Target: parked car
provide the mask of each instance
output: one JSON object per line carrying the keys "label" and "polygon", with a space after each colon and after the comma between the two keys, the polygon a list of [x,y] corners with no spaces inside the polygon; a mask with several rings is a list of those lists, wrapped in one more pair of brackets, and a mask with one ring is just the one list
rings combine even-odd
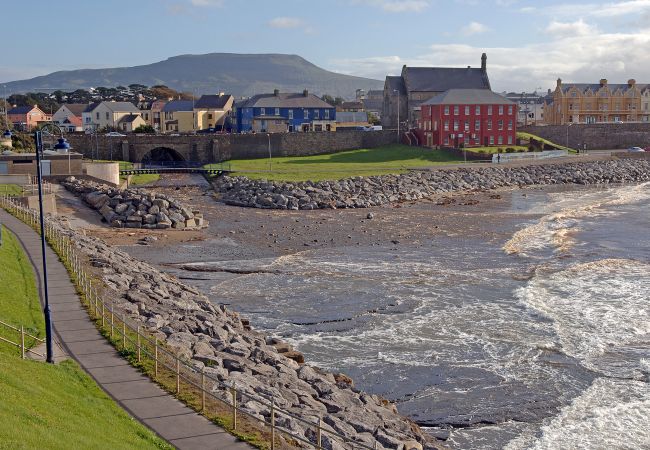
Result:
{"label": "parked car", "polygon": [[642,148],[637,146],[633,147],[628,148],[628,152],[636,152],[634,153],[640,152],[644,152],[646,151]]}
{"label": "parked car", "polygon": [[650,152],[650,147],[647,147],[645,148],[644,149],[645,152]]}
{"label": "parked car", "polygon": [[110,132],[105,134],[107,135],[105,136],[116,137],[123,137],[127,135],[117,132]]}

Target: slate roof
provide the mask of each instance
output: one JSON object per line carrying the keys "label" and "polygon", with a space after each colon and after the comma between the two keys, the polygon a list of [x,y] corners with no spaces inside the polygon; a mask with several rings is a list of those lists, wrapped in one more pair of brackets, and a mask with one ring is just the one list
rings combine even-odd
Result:
{"label": "slate roof", "polygon": [[88,104],[66,104],[62,105],[65,106],[74,116],[81,117],[82,113],[85,111],[88,106]]}
{"label": "slate roof", "polygon": [[349,122],[368,123],[368,116],[366,112],[336,112],[336,120],[338,123]]}
{"label": "slate roof", "polygon": [[506,105],[514,105],[515,103],[502,96],[487,89],[451,89],[437,95],[422,103],[424,105],[443,105],[447,104],[460,105],[501,104]]}
{"label": "slate roof", "polygon": [[12,114],[16,115],[21,114],[26,114],[33,110],[35,108],[32,106],[19,106],[12,108],[7,111],[7,114],[12,115]]}
{"label": "slate roof", "polygon": [[119,123],[129,123],[133,122],[138,118],[142,116],[135,114],[129,114],[127,115],[126,115],[120,119]]}
{"label": "slate roof", "polygon": [[131,112],[136,113],[140,111],[133,103],[129,102],[112,102],[102,102],[113,112]]}
{"label": "slate roof", "polygon": [[351,101],[347,102],[342,102],[339,106],[340,109],[362,109],[364,108],[364,104],[360,101]]}
{"label": "slate roof", "polygon": [[393,91],[397,90],[401,95],[406,95],[407,92],[406,89],[403,78],[400,76],[387,76],[386,78],[385,85],[391,96]]}
{"label": "slate roof", "polygon": [[199,109],[223,109],[231,98],[234,98],[230,95],[203,95],[195,102],[194,108]]}
{"label": "slate roof", "polygon": [[[575,87],[582,93],[586,93],[590,88],[593,93],[598,91],[602,86],[598,83],[570,83],[568,84],[562,83],[561,89],[563,93],[567,93],[571,89]],[[608,83],[607,86],[610,90],[610,91],[614,92],[620,89],[625,92],[636,86],[640,90],[650,86],[645,84],[636,84],[631,86],[627,83],[620,84]]]}
{"label": "slate roof", "polygon": [[312,93],[306,96],[302,93],[280,93],[277,95],[271,93],[269,94],[262,94],[256,95],[238,105],[239,108],[247,107],[282,108],[333,108],[333,106],[322,100]]}
{"label": "slate roof", "polygon": [[368,90],[366,96],[366,100],[370,98],[368,97],[374,97],[383,98],[383,90]]}
{"label": "slate roof", "polygon": [[363,101],[364,107],[366,110],[373,111],[382,111],[383,105],[383,99],[364,99]]}
{"label": "slate roof", "polygon": [[424,92],[443,92],[452,89],[490,89],[490,83],[486,72],[479,68],[451,68],[429,67],[404,67],[402,73],[404,80],[409,92],[415,91]]}
{"label": "slate roof", "polygon": [[88,104],[87,107],[86,107],[83,112],[87,113],[92,111],[102,103],[100,102],[95,102]]}
{"label": "slate roof", "polygon": [[170,112],[187,111],[191,112],[195,106],[193,100],[172,100],[164,105],[162,109],[163,112]]}

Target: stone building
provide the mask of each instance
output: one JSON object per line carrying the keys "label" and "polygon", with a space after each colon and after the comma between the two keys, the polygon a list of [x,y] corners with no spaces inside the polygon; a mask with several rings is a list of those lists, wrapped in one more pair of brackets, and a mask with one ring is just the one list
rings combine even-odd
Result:
{"label": "stone building", "polygon": [[635,122],[650,122],[650,84],[638,84],[633,78],[624,84],[609,84],[607,79],[601,79],[598,84],[564,83],[559,78],[551,99],[547,100],[544,106],[544,121],[550,125],[561,125],[573,123],[612,123]]}
{"label": "stone building", "polygon": [[403,66],[401,76],[387,76],[385,81],[383,97],[382,126],[389,128],[396,128],[398,123],[398,114],[401,127],[405,128],[418,128],[420,115],[420,105],[427,100],[451,89],[485,89],[490,90],[490,84],[487,72],[487,57],[485,53],[481,57],[481,68],[473,68],[469,66],[464,68],[430,67],[411,67]]}

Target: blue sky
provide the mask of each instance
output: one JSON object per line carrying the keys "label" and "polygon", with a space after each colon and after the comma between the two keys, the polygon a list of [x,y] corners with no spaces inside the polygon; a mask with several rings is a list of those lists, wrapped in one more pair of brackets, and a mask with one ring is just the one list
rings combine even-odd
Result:
{"label": "blue sky", "polygon": [[339,72],[382,79],[385,75],[398,73],[402,65],[445,66],[478,66],[483,50],[488,54],[488,68],[494,90],[517,90],[554,87],[556,77],[562,77],[566,81],[594,82],[604,77],[613,82],[623,82],[630,78],[650,83],[650,29],[650,0],[602,1],[454,0],[235,0],[25,0],[18,2],[3,2],[4,61],[0,68],[0,82],[26,78],[66,69],[126,66],[150,63],[180,54],[217,52],[297,54],[324,68]]}

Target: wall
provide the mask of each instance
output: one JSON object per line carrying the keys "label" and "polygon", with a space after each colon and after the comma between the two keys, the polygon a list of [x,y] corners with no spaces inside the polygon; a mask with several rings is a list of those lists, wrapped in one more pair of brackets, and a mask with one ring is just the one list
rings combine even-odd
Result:
{"label": "wall", "polygon": [[84,163],[84,170],[86,174],[95,178],[103,180],[116,185],[120,185],[119,163]]}
{"label": "wall", "polygon": [[[45,214],[57,215],[56,199],[54,194],[43,194],[43,210]],[[39,195],[30,195],[16,198],[16,201],[26,207],[35,210],[39,209]]]}
{"label": "wall", "polygon": [[273,156],[298,156],[331,153],[347,150],[378,147],[396,142],[396,131],[341,131],[336,132],[287,133],[265,134],[205,134],[174,136],[156,135],[130,135],[123,137],[98,136],[96,149],[94,136],[82,134],[71,134],[66,136],[76,152],[81,152],[88,158],[111,160],[128,160],[132,162],[140,162],[147,153],[156,148],[166,148],[173,149],[189,161],[218,162],[230,159],[248,159],[268,157],[269,137]]}
{"label": "wall", "polygon": [[12,184],[23,185],[31,183],[31,177],[28,175],[22,174],[24,175],[0,175],[0,184]]}
{"label": "wall", "polygon": [[531,133],[561,145],[566,145],[568,136],[569,147],[576,148],[582,148],[583,144],[587,143],[587,149],[623,149],[633,146],[645,147],[650,145],[650,123],[625,123],[621,124],[575,124],[570,126],[562,125],[536,126],[522,127],[519,131]]}

